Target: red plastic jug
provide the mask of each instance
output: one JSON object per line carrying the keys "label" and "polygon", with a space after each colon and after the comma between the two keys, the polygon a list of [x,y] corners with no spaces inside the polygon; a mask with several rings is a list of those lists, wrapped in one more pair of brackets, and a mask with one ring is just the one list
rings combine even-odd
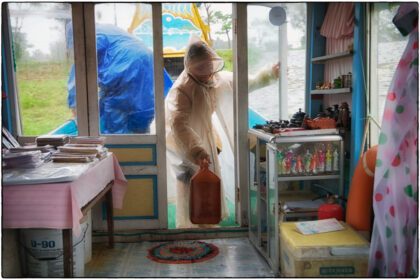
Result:
{"label": "red plastic jug", "polygon": [[208,168],[209,164],[207,161],[203,161],[198,172],[191,178],[190,197],[190,219],[193,224],[218,224],[221,219],[221,181],[217,175],[215,174]]}

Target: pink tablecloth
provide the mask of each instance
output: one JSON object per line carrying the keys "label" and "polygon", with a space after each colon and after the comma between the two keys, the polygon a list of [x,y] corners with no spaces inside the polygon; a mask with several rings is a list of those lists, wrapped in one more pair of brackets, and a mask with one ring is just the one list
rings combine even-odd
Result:
{"label": "pink tablecloth", "polygon": [[127,186],[127,182],[115,156],[112,153],[93,166],[86,172],[72,182],[40,184],[34,184],[7,186],[3,186],[2,191],[3,196],[2,205],[2,224],[3,228],[46,228],[65,229],[72,228],[77,237],[81,232],[81,227],[79,221],[82,217],[81,208],[84,206],[105,188],[110,181],[114,180],[114,184],[112,188],[113,202],[114,208],[122,208],[123,200]]}

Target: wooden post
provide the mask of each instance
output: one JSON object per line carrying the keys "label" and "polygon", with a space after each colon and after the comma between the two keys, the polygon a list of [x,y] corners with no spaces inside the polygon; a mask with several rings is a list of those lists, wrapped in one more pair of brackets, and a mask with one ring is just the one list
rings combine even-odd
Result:
{"label": "wooden post", "polygon": [[69,278],[73,277],[73,248],[72,233],[72,229],[63,229],[62,231],[63,251],[63,259],[64,277]]}
{"label": "wooden post", "polygon": [[112,193],[112,188],[110,188],[106,194],[105,196],[106,198],[106,208],[108,232],[109,242],[109,248],[113,248],[114,244],[114,238],[113,234],[114,234],[113,214],[113,210]]}
{"label": "wooden post", "polygon": [[249,176],[249,163],[248,128],[248,55],[247,18],[247,3],[234,3],[232,11],[233,23],[233,56],[234,74],[233,78],[234,96],[234,129],[235,149],[234,153],[235,159],[235,178],[236,194],[239,190],[239,202],[236,200],[237,219],[241,226],[248,226],[248,198]]}

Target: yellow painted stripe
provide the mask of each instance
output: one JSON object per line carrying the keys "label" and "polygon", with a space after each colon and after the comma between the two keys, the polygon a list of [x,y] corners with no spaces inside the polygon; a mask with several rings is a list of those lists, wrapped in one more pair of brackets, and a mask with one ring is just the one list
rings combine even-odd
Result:
{"label": "yellow painted stripe", "polygon": [[152,162],[153,160],[153,148],[110,148],[109,151],[115,154],[119,162]]}
{"label": "yellow painted stripe", "polygon": [[124,198],[123,205],[123,209],[114,209],[114,217],[123,217],[146,216],[154,216],[154,201],[153,178],[142,178],[140,179],[128,179],[128,185],[126,193]]}

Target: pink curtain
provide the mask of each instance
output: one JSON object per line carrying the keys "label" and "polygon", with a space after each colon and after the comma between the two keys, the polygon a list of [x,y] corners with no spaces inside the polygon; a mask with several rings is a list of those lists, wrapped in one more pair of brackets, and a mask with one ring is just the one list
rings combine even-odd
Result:
{"label": "pink curtain", "polygon": [[[326,15],[323,23],[320,32],[326,39],[326,55],[338,53],[346,51],[353,42],[354,18],[354,3],[350,2],[344,3],[329,3]],[[352,71],[352,57],[348,57],[325,63],[324,72],[324,82],[331,82],[339,76]]]}
{"label": "pink curtain", "polygon": [[[368,276],[381,277],[418,277],[418,160],[417,156],[418,150],[418,33],[417,21],[413,23],[409,19],[408,25],[415,24],[415,29],[409,33],[409,42],[398,65],[388,92],[385,107],[379,140],[378,153],[375,172],[373,206],[375,217],[371,243]],[[403,3],[396,15],[407,12]],[[417,12],[419,8],[415,2]]]}

